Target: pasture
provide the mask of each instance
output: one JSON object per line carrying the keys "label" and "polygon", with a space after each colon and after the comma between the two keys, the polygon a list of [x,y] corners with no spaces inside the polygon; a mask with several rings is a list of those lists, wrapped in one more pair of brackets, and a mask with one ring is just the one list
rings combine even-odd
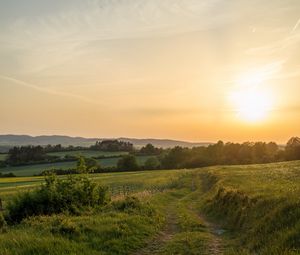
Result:
{"label": "pasture", "polygon": [[79,151],[74,150],[75,151],[52,152],[47,154],[51,156],[57,156],[61,158],[63,158],[66,156],[82,156],[91,158],[94,157],[109,157],[120,156],[128,154],[129,153],[124,151],[116,152],[97,151],[91,150],[77,150]]}
{"label": "pasture", "polygon": [[[108,187],[114,201],[125,203],[128,196],[134,196],[142,203],[137,205],[132,201],[128,210],[120,210],[113,206],[109,206],[99,211],[90,210],[78,216],[66,215],[42,216],[29,219],[0,236],[0,249],[7,254],[141,254],[239,254],[292,255],[300,253],[299,229],[300,223],[299,197],[300,161],[291,162],[238,166],[219,166],[188,170],[165,170],[95,174],[89,175],[92,180]],[[0,180],[0,195],[6,204],[18,191],[30,190],[43,181],[42,177],[24,177],[22,178],[9,178]]]}
{"label": "pasture", "polygon": [[4,161],[7,157],[7,154],[0,154],[0,161]]}
{"label": "pasture", "polygon": [[[58,169],[72,169],[76,168],[76,161],[71,161],[73,162],[60,162],[54,163],[40,164],[24,166],[11,166],[3,168],[0,168],[0,172],[5,173],[12,173],[19,177],[30,176],[38,175],[39,174],[45,170]],[[121,157],[114,157],[112,158],[105,158],[96,160],[99,162],[99,163],[101,167],[113,167],[117,166],[117,163],[120,158]],[[137,159],[138,164],[142,166],[145,162],[150,156],[138,156]]]}

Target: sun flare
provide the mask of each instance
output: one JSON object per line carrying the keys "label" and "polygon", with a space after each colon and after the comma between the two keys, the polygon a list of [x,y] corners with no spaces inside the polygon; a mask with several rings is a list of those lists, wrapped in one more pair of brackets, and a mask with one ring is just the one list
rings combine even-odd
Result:
{"label": "sun flare", "polygon": [[262,91],[250,90],[246,89],[248,90],[244,90],[237,92],[236,91],[235,98],[236,110],[239,118],[243,119],[250,122],[256,122],[264,120],[267,116],[270,109],[270,99],[268,95],[264,92]]}
{"label": "sun flare", "polygon": [[264,76],[260,73],[254,73],[256,74],[247,75],[241,78],[237,82],[237,88],[231,95],[231,101],[234,106],[234,110],[239,118],[245,121],[255,123],[260,122],[266,119],[271,109],[272,103],[271,93],[265,89],[262,85],[264,81]]}

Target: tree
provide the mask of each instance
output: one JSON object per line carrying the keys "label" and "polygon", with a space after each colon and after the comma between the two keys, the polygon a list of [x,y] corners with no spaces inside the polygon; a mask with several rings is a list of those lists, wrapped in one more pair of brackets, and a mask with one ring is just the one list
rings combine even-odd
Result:
{"label": "tree", "polygon": [[291,160],[293,160],[300,159],[300,138],[296,137],[292,137],[288,142],[286,146],[285,152],[286,154],[286,159]]}
{"label": "tree", "polygon": [[87,167],[86,162],[84,157],[80,156],[78,159],[77,163],[77,167],[76,169],[78,173],[87,173]]}
{"label": "tree", "polygon": [[153,146],[153,145],[149,143],[150,144],[148,144],[140,149],[140,153],[142,154],[149,155],[156,155],[161,153],[162,151],[162,149],[161,148],[157,148]]}
{"label": "tree", "polygon": [[179,168],[183,167],[186,162],[187,159],[188,161],[188,152],[189,152],[187,148],[183,148],[179,146],[176,146],[167,153],[162,159],[162,167],[165,168],[170,169],[175,168]]}
{"label": "tree", "polygon": [[144,164],[144,168],[147,170],[152,170],[161,168],[160,167],[160,163],[158,159],[156,158],[158,157],[151,157],[147,159]]}
{"label": "tree", "polygon": [[76,171],[79,173],[91,173],[98,169],[100,169],[100,165],[96,159],[90,158],[86,158],[82,156],[81,156],[78,158]]}
{"label": "tree", "polygon": [[267,148],[266,143],[262,142],[256,142],[253,146],[253,163],[264,163],[268,162]]}
{"label": "tree", "polygon": [[92,158],[85,158],[86,165],[88,172],[92,173],[93,172],[96,170],[101,168],[100,164],[96,159]]}
{"label": "tree", "polygon": [[129,142],[114,140],[105,140],[101,141],[97,141],[95,144],[95,145],[90,146],[90,150],[110,151],[129,151],[127,152],[133,151],[133,144],[129,143]]}
{"label": "tree", "polygon": [[275,160],[276,160],[278,154],[279,148],[277,144],[273,142],[269,142],[266,146],[268,158],[269,161],[271,162]]}
{"label": "tree", "polygon": [[14,165],[31,163],[32,162],[36,162],[43,161],[48,158],[47,157],[46,153],[44,151],[43,147],[39,146],[23,146],[19,147],[14,147],[11,149],[9,151],[7,160],[9,164]]}
{"label": "tree", "polygon": [[129,154],[124,156],[120,159],[119,160],[117,164],[117,169],[125,171],[134,170],[132,171],[140,169],[138,164],[135,156]]}

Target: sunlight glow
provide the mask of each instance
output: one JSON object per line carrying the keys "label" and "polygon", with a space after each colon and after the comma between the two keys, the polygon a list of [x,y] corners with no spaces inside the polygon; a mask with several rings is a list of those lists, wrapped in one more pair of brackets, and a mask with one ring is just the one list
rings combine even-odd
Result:
{"label": "sunlight glow", "polygon": [[245,121],[254,123],[262,121],[267,118],[269,112],[270,112],[272,104],[272,100],[270,91],[265,90],[262,85],[265,80],[263,73],[259,73],[250,74],[246,75],[237,80],[237,84],[238,88],[231,94],[231,99],[230,99],[234,106],[234,109],[237,113],[238,118],[242,119]]}

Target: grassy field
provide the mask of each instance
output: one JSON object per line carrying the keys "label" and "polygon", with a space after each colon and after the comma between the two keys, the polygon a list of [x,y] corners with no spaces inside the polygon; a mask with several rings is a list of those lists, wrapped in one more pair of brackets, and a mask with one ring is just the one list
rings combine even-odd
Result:
{"label": "grassy field", "polygon": [[78,151],[60,152],[56,152],[48,153],[48,155],[54,156],[58,156],[62,158],[66,156],[67,155],[72,156],[76,156],[93,157],[107,157],[114,156],[125,155],[129,153],[127,152],[108,152],[102,151],[84,150],[80,150]]}
{"label": "grassy field", "polygon": [[4,161],[6,159],[7,155],[8,154],[0,154],[0,161]]}
{"label": "grassy field", "polygon": [[[165,254],[219,254],[234,255],[245,254],[285,255],[300,254],[300,161],[259,165],[235,166],[220,166],[189,170],[169,170],[130,172],[89,175],[94,181],[108,186],[113,196],[113,201],[125,201],[127,196],[132,195],[138,198],[141,204],[124,211],[117,210],[113,204],[99,211],[90,211],[78,216],[63,215],[33,218],[25,221],[19,225],[8,228],[7,232],[0,235],[0,246],[1,254]],[[0,180],[0,196],[7,202],[18,191],[29,189],[42,182],[42,178],[36,177],[26,177],[22,178],[9,178]]]}
{"label": "grassy field", "polygon": [[[1,167],[0,172],[5,173],[12,173],[19,177],[26,176],[33,176],[39,174],[43,171],[45,170],[58,169],[71,169],[76,167],[76,163],[75,161],[73,162],[60,162],[56,163],[42,164],[23,166],[10,167],[2,168]],[[97,160],[103,168],[104,167],[112,167],[116,166],[118,161],[121,157],[118,157],[114,158],[109,158],[101,159]],[[138,164],[143,165],[144,163],[150,156],[138,156],[137,158]]]}
{"label": "grassy field", "polygon": [[[147,190],[151,190],[161,186],[177,178],[178,174],[182,172],[181,170],[175,170],[171,171],[167,170],[159,170],[155,171],[150,171],[128,172],[109,173],[97,174],[93,174],[89,176],[96,182],[109,186],[114,194],[121,194],[130,192],[134,192]],[[44,177],[20,177],[16,178],[0,178],[0,197],[4,197],[9,190],[10,195],[17,192],[26,190],[38,185],[44,181]],[[64,176],[59,177],[64,179]]]}

